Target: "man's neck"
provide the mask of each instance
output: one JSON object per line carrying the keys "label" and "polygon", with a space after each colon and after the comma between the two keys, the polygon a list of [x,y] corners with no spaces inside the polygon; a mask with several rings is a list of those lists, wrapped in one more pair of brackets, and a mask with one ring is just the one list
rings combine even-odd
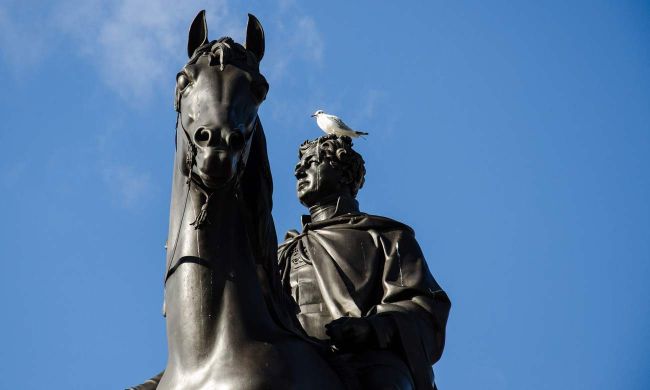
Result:
{"label": "man's neck", "polygon": [[311,222],[317,222],[321,221],[342,215],[359,212],[358,202],[352,196],[337,196],[309,208]]}

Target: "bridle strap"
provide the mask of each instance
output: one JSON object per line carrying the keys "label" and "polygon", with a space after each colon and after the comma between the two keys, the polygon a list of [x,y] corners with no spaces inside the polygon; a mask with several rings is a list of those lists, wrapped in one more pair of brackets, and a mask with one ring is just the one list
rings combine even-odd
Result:
{"label": "bridle strap", "polygon": [[214,193],[233,185],[235,192],[235,196],[238,196],[239,188],[239,184],[249,157],[252,140],[259,125],[259,117],[256,117],[253,123],[253,128],[249,135],[243,151],[240,156],[237,165],[237,172],[233,177],[217,188],[213,189],[209,192],[192,174],[192,168],[196,163],[195,159],[196,155],[197,146],[192,140],[184,126],[179,112],[177,112],[176,129],[178,132],[179,123],[182,131],[185,135],[188,147],[187,154],[185,161],[188,169],[188,176],[186,181],[187,187],[184,203],[183,210],[174,242],[170,259],[169,264],[165,273],[164,283],[165,285],[174,270],[173,264],[176,250],[182,227],[192,183],[194,183],[196,188],[203,193],[205,200],[197,217],[190,225],[194,226],[194,229],[199,229],[210,222],[207,218],[211,198]]}

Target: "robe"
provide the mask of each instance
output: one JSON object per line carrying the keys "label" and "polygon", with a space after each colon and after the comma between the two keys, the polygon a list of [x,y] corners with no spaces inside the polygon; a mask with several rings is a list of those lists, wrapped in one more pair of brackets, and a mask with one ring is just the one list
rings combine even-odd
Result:
{"label": "robe", "polygon": [[[297,250],[312,264],[316,283],[324,305],[334,319],[345,316],[368,318],[375,331],[379,347],[392,350],[401,357],[408,367],[417,390],[434,389],[432,365],[439,360],[444,347],[446,323],[451,304],[448,297],[432,276],[412,229],[406,225],[388,218],[360,213],[351,213],[316,222],[304,223],[302,234],[295,231],[289,232],[285,241],[277,250],[283,286],[290,294],[291,255]],[[310,321],[304,318],[300,321]]]}

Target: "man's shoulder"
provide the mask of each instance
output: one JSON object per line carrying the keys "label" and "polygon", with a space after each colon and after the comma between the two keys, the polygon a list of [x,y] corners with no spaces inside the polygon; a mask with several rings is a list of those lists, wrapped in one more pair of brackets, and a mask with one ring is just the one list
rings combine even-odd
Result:
{"label": "man's shoulder", "polygon": [[400,231],[413,234],[412,228],[403,223],[388,217],[364,213],[358,213],[354,214],[348,214],[340,216],[323,221],[309,224],[308,228],[314,231],[322,229],[338,230],[345,229],[385,232],[394,231]]}
{"label": "man's shoulder", "polygon": [[297,230],[293,229],[290,230],[285,233],[284,241],[278,245],[278,252],[281,253],[285,250],[287,246],[296,240],[300,235],[300,234]]}
{"label": "man's shoulder", "polygon": [[408,232],[412,234],[413,230],[411,227],[404,223],[388,217],[376,215],[369,214],[365,214],[364,218],[358,221],[359,225],[365,228],[380,230],[399,230]]}
{"label": "man's shoulder", "polygon": [[280,251],[285,249],[301,237],[308,232],[318,235],[321,231],[338,231],[343,234],[347,231],[364,231],[382,234],[396,233],[400,233],[401,235],[414,236],[414,232],[411,227],[403,223],[388,217],[364,213],[356,213],[352,214],[348,214],[317,222],[309,223],[305,225],[302,233],[292,229],[285,234],[284,240],[279,246]]}

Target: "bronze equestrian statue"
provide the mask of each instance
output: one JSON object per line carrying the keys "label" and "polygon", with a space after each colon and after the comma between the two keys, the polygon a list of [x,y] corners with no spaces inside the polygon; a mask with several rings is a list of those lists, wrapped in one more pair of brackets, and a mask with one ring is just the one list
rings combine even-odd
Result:
{"label": "bronze equestrian statue", "polygon": [[[175,106],[177,112],[176,141],[166,265],[164,306],[168,340],[168,361],[164,372],[133,389],[316,389],[374,388],[433,388],[430,366],[442,352],[448,300],[431,276],[408,227],[360,213],[357,208],[345,206],[341,202],[354,201],[354,194],[347,190],[359,186],[358,177],[353,185],[345,171],[324,168],[339,164],[317,148],[313,162],[302,162],[296,170],[300,200],[309,207],[323,205],[323,219],[314,214],[314,221],[305,224],[303,233],[293,235],[280,249],[280,270],[276,234],[272,215],[272,182],[264,131],[257,113],[269,87],[258,66],[264,55],[264,34],[260,22],[250,13],[244,47],[227,37],[209,41],[204,10],[191,24],[188,42],[189,61],[177,75]],[[337,227],[342,218],[348,218],[355,235],[342,234],[332,242],[333,253],[321,253],[316,246],[320,233]],[[322,176],[311,195],[300,195],[309,192],[301,175],[316,167]],[[298,295],[322,306],[318,321],[305,320],[313,313]],[[384,386],[371,381],[383,367],[387,373]],[[302,277],[311,278],[311,297],[300,283]],[[333,262],[347,261],[337,276],[332,272]],[[362,257],[337,258],[340,247],[349,249],[344,255]],[[300,273],[295,265],[301,261],[310,265]],[[335,213],[327,212],[336,196]],[[340,192],[322,192],[331,185]],[[360,267],[367,273],[348,272]],[[322,328],[332,319],[324,336]],[[353,278],[373,278],[364,282]],[[381,248],[387,257],[378,256]],[[322,288],[332,282],[332,289]],[[371,244],[382,245],[370,250]]]}

